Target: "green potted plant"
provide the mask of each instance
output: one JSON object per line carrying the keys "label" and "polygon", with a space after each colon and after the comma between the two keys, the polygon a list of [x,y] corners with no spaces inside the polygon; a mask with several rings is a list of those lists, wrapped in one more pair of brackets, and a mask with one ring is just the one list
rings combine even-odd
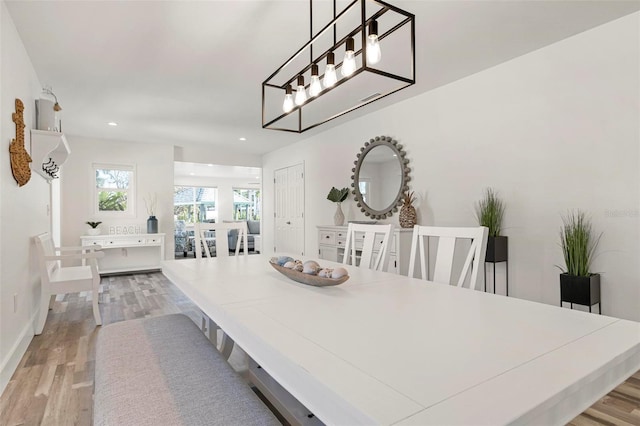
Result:
{"label": "green potted plant", "polygon": [[334,187],[332,187],[327,196],[327,199],[337,204],[337,209],[334,215],[334,223],[337,227],[343,225],[345,218],[341,208],[341,202],[345,201],[348,196],[349,192],[348,188],[344,188],[340,190]]}
{"label": "green potted plant", "polygon": [[565,268],[558,266],[563,271],[560,275],[561,297],[561,302],[568,302],[588,306],[590,311],[593,304],[600,303],[600,274],[591,272],[591,266],[594,254],[602,234],[594,236],[591,223],[583,211],[577,210],[569,213],[562,218],[563,224],[560,234],[560,240],[565,264]]}
{"label": "green potted plant", "polygon": [[99,225],[103,222],[97,221],[87,221],[86,224],[90,226],[87,230],[87,234],[92,236],[99,235],[101,232]]}
{"label": "green potted plant", "polygon": [[475,207],[476,215],[479,225],[487,227],[489,231],[487,243],[487,248],[485,261],[494,263],[508,260],[508,237],[501,235],[505,206],[504,202],[499,198],[497,192],[490,188],[485,189],[484,198],[477,202]]}

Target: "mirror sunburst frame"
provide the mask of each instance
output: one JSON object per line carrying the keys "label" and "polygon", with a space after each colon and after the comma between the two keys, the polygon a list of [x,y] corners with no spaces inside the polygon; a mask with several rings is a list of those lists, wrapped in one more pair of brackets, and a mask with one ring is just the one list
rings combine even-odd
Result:
{"label": "mirror sunburst frame", "polygon": [[[409,175],[410,169],[408,166],[409,161],[406,157],[406,153],[398,142],[392,138],[387,136],[377,136],[371,139],[361,147],[354,164],[352,179],[352,192],[359,208],[366,216],[375,219],[382,219],[392,216],[402,204],[402,196],[404,192],[409,190],[408,183],[411,179]],[[367,205],[361,192],[359,184],[361,167],[366,156],[370,151],[379,146],[386,146],[392,150],[396,156],[399,162],[401,173],[400,172],[401,180],[398,191],[395,198],[387,207],[377,210]]]}

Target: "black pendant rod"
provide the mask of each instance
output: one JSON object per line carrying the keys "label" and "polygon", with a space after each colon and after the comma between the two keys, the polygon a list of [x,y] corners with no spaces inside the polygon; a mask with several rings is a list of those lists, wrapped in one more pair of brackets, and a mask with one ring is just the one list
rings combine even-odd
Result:
{"label": "black pendant rod", "polygon": [[[309,0],[309,10],[310,18],[309,33],[310,39],[309,37],[310,42],[313,38],[313,0]],[[313,63],[313,44],[311,44],[310,47],[310,63]]]}
{"label": "black pendant rod", "polygon": [[366,6],[364,0],[361,4],[361,20],[362,24],[361,39],[362,63],[365,67],[367,63],[366,45],[367,36],[366,33]]}
{"label": "black pendant rod", "polygon": [[[333,28],[333,46],[337,45],[336,44],[337,36],[337,31],[336,26],[334,22]],[[336,4],[336,0],[333,0],[333,21],[335,22],[336,18],[337,8]]]}

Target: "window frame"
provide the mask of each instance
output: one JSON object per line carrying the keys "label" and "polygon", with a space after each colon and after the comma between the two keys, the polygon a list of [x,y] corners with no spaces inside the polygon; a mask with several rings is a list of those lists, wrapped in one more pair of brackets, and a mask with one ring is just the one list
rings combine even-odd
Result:
{"label": "window frame", "polygon": [[[136,202],[137,172],[135,164],[113,163],[92,163],[91,172],[91,184],[93,211],[95,218],[127,218],[136,217]],[[99,170],[117,170],[131,173],[131,177],[129,181],[129,188],[124,189],[118,188],[98,188],[96,180],[96,172]],[[99,192],[114,190],[116,189],[120,192],[127,192],[127,208],[123,211],[101,211],[99,208]]]}

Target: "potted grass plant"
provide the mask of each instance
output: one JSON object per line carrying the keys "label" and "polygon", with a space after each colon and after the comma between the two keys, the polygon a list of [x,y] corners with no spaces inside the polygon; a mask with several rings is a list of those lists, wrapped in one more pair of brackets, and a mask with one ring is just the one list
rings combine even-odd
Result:
{"label": "potted grass plant", "polygon": [[485,261],[494,263],[508,260],[508,237],[501,235],[505,206],[504,202],[500,199],[496,191],[488,187],[485,191],[483,199],[477,202],[475,207],[476,215],[479,225],[489,228]]}
{"label": "potted grass plant", "polygon": [[564,259],[565,267],[557,266],[563,271],[560,275],[561,297],[561,302],[569,302],[589,306],[590,311],[593,304],[600,303],[600,274],[591,272],[591,264],[602,234],[595,236],[593,232],[591,222],[581,210],[570,211],[563,219],[563,224],[560,234],[560,241]]}

